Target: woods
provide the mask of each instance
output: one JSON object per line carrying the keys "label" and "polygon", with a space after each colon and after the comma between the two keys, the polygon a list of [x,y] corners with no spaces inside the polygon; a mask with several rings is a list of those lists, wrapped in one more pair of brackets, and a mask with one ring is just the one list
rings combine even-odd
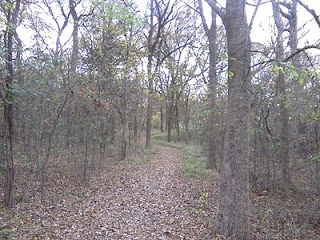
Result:
{"label": "woods", "polygon": [[[252,0],[248,1],[240,0],[151,0],[146,2],[131,0],[40,0],[36,1],[4,0],[0,2],[0,101],[1,121],[0,156],[0,208],[4,210],[0,217],[0,236],[10,221],[9,212],[18,206],[33,206],[35,200],[44,207],[62,199],[48,197],[61,184],[71,187],[77,185],[88,189],[102,179],[115,179],[113,184],[118,187],[125,183],[126,170],[139,175],[155,174],[159,185],[168,180],[161,178],[161,163],[171,165],[166,159],[168,148],[177,148],[181,153],[174,152],[172,169],[165,167],[172,180],[176,173],[179,187],[204,185],[204,191],[194,189],[181,204],[196,199],[213,204],[203,213],[203,205],[195,211],[181,211],[206,230],[202,233],[194,232],[195,236],[205,239],[293,239],[311,239],[319,236],[320,158],[319,152],[320,82],[320,4],[303,0]],[[180,175],[188,170],[178,164],[186,164],[192,154],[194,158],[194,171],[203,171],[204,178],[200,177],[201,184]],[[149,172],[139,165],[134,171],[130,166],[138,160],[152,168]],[[148,188],[137,178],[133,177],[141,186]],[[185,149],[195,149],[195,156]]]}

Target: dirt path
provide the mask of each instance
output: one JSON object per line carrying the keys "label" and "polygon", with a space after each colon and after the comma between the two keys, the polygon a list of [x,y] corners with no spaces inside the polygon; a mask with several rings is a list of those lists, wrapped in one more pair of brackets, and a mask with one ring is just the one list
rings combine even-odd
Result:
{"label": "dirt path", "polygon": [[[158,151],[150,162],[142,165],[123,165],[115,167],[91,180],[88,188],[78,187],[70,188],[62,183],[56,194],[49,195],[48,200],[43,203],[37,200],[32,200],[28,202],[18,204],[16,209],[11,211],[7,210],[3,216],[0,212],[0,227],[4,223],[11,227],[10,239],[140,239],[204,239],[209,235],[208,226],[209,218],[216,209],[216,195],[212,195],[212,189],[215,185],[214,180],[192,180],[184,178],[182,169],[183,157],[178,150],[160,146]],[[49,200],[55,198],[55,203]]]}

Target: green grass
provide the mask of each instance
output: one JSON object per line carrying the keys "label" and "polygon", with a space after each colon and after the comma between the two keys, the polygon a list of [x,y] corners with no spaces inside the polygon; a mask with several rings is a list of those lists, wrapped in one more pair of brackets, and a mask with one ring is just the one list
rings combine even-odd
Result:
{"label": "green grass", "polygon": [[129,157],[128,157],[127,161],[129,164],[138,165],[142,165],[147,163],[151,161],[152,160],[152,156],[156,154],[158,151],[158,149],[153,147],[154,148],[148,149],[141,149],[141,151],[137,154],[133,155]]}
{"label": "green grass", "polygon": [[184,144],[180,143],[176,143],[172,142],[169,143],[169,142],[158,141],[157,144],[163,146],[173,148],[180,150],[183,150],[184,148]]}
{"label": "green grass", "polygon": [[210,177],[211,176],[210,172],[211,171],[206,169],[207,162],[206,158],[197,154],[197,152],[194,148],[193,150],[188,147],[186,152],[182,152],[184,155],[186,159],[184,163],[183,169],[184,171],[184,175],[186,178],[199,179],[206,179]]}
{"label": "green grass", "polygon": [[10,234],[11,234],[12,229],[11,228],[11,227],[7,225],[2,225],[4,226],[0,226],[0,239],[8,239]]}
{"label": "green grass", "polygon": [[206,179],[210,177],[211,175],[211,171],[206,168],[207,164],[207,160],[206,159],[201,153],[201,146],[193,144],[187,145],[183,142],[167,142],[167,136],[164,134],[160,134],[162,135],[157,135],[153,138],[156,144],[167,147],[169,147],[177,149],[182,153],[185,159],[185,161],[183,167],[184,175],[186,178],[199,179]]}
{"label": "green grass", "polygon": [[131,156],[128,158],[128,162],[129,164],[138,165],[142,165],[148,163],[150,160],[151,162],[151,157],[149,156]]}

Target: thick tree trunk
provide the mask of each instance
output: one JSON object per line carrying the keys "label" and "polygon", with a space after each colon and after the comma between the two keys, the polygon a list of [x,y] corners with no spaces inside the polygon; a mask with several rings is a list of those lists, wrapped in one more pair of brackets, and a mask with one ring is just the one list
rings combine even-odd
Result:
{"label": "thick tree trunk", "polygon": [[250,49],[249,28],[246,19],[245,8],[246,0],[227,0],[226,7],[226,14],[224,22],[226,28],[228,48],[228,66],[229,70],[228,89],[228,117],[224,159],[222,163],[221,174],[220,206],[219,211],[219,216],[220,230],[222,234],[231,239],[244,240],[250,239],[249,214],[249,126],[250,104],[249,83],[250,85]]}

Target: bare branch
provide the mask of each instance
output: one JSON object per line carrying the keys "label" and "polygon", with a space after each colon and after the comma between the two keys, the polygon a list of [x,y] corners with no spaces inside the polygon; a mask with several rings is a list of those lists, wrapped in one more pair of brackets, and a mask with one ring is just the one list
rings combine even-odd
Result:
{"label": "bare branch", "polygon": [[262,0],[258,0],[258,2],[256,6],[253,14],[249,24],[249,34],[252,28],[253,23],[257,13],[258,9],[261,4]]}
{"label": "bare branch", "polygon": [[[275,59],[270,59],[267,61],[259,62],[255,64],[250,66],[252,68],[257,66],[274,62],[287,62],[289,61],[297,55],[301,53],[302,52],[307,53],[304,51],[311,49],[316,49],[320,50],[320,44],[316,45],[312,45],[306,46],[302,48],[297,49],[296,51],[284,59],[283,60]],[[251,51],[253,52],[264,53],[260,51],[255,50],[257,51]]]}
{"label": "bare branch", "polygon": [[320,29],[320,15],[317,15],[317,14],[314,9],[312,9],[307,5],[300,0],[297,0],[298,3],[307,11],[313,16],[319,27]]}
{"label": "bare branch", "polygon": [[225,21],[225,14],[226,16],[224,8],[220,7],[217,6],[217,1],[215,0],[205,0],[214,11],[219,15],[223,22]]}
{"label": "bare branch", "polygon": [[201,17],[204,28],[205,31],[207,36],[209,36],[210,35],[208,26],[206,22],[206,20],[204,16],[203,6],[202,4],[202,0],[198,0],[199,9],[199,13]]}

